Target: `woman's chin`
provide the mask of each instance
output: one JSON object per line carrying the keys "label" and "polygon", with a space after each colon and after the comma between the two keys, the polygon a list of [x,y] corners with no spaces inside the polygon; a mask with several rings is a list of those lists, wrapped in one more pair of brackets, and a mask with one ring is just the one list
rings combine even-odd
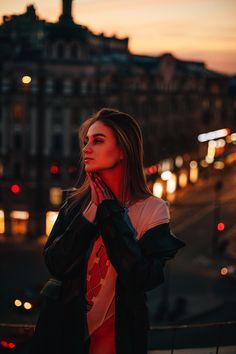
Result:
{"label": "woman's chin", "polygon": [[91,166],[87,165],[85,165],[85,171],[88,172],[93,172],[97,171],[97,169]]}

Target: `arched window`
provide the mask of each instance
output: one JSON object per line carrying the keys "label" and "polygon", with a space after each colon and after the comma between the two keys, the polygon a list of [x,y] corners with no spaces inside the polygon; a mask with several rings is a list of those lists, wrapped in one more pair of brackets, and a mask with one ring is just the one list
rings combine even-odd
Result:
{"label": "arched window", "polygon": [[63,59],[65,56],[65,47],[64,43],[61,42],[57,44],[57,57],[61,59]]}
{"label": "arched window", "polygon": [[70,49],[70,55],[71,59],[77,59],[79,56],[79,48],[77,43],[72,43]]}

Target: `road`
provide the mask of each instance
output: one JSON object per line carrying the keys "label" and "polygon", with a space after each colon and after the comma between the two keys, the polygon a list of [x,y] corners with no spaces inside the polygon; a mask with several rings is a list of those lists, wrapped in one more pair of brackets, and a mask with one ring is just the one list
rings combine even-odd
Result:
{"label": "road", "polygon": [[[236,287],[235,280],[230,279],[220,276],[219,272],[221,267],[231,262],[224,255],[216,254],[212,249],[212,236],[216,227],[214,217],[215,184],[220,177],[216,175],[207,180],[201,180],[195,185],[190,186],[178,193],[170,208],[171,216],[171,227],[174,234],[186,243],[186,247],[179,251],[175,259],[169,262],[166,271],[166,284],[160,288],[149,293],[152,324],[177,322],[186,323],[200,321],[219,321],[236,319],[236,316],[231,309],[231,302],[234,302],[236,298]],[[236,196],[236,174],[233,168],[222,175],[223,187],[220,193],[220,220],[224,221],[225,225],[225,229],[221,236],[227,233],[232,237],[236,237],[234,232],[236,223],[235,218]],[[164,310],[164,316],[161,315]]]}

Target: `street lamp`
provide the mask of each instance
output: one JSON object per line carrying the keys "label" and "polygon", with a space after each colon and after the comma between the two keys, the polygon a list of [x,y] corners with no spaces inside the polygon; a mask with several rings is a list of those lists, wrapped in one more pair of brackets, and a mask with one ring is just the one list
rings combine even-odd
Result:
{"label": "street lamp", "polygon": [[31,76],[27,75],[24,75],[21,80],[23,84],[27,85],[31,83],[32,79]]}

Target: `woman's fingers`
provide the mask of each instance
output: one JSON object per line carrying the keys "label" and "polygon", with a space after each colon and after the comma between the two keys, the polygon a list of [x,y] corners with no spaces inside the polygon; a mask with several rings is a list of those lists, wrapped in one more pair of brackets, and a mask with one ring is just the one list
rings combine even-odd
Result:
{"label": "woman's fingers", "polygon": [[92,195],[92,199],[97,204],[101,203],[104,199],[114,199],[114,195],[113,194],[106,184],[103,181],[99,175],[95,173],[88,172],[86,173],[90,184]]}

